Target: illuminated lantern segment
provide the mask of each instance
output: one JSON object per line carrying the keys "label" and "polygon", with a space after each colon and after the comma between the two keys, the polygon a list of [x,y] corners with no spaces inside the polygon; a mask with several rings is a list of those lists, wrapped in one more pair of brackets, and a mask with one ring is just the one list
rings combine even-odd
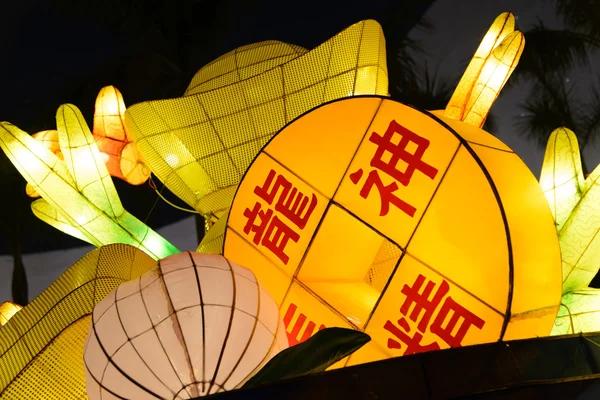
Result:
{"label": "illuminated lantern segment", "polygon": [[335,326],[364,330],[374,340],[338,366],[450,347],[550,334],[561,296],[560,252],[551,214],[538,182],[518,156],[499,140],[472,125],[423,112],[382,97],[370,96],[336,100],[301,116],[277,134],[252,163],[240,185],[228,217],[223,251],[226,258],[250,267],[280,306],[291,345],[306,339],[321,328]]}
{"label": "illuminated lantern segment", "polygon": [[158,267],[136,279],[122,284],[95,307],[84,356],[87,392],[90,399],[124,398],[129,399],[187,399],[233,389],[240,386],[253,375],[273,356],[288,346],[276,304],[249,269],[229,263],[223,256],[184,252],[161,260]]}

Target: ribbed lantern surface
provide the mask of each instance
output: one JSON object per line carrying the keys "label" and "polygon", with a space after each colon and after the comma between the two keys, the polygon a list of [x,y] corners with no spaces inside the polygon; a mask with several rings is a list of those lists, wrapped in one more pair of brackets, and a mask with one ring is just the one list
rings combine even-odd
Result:
{"label": "ribbed lantern surface", "polygon": [[122,284],[95,307],[84,354],[87,392],[90,399],[186,399],[237,388],[272,357],[287,346],[287,338],[275,303],[250,270],[230,262],[222,256],[183,252],[159,261],[159,267],[134,280]]}

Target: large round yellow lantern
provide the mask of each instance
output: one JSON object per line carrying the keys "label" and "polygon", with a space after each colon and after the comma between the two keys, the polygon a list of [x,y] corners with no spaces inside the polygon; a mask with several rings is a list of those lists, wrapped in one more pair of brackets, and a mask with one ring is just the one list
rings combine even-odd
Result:
{"label": "large round yellow lantern", "polygon": [[513,151],[495,137],[469,124],[415,109],[381,96],[367,96],[333,101],[298,118],[277,134],[254,160],[239,187],[228,216],[223,252],[227,258],[250,268],[275,299],[284,318],[290,345],[303,341],[324,327],[339,326],[365,331],[373,341],[337,366],[357,364],[384,358],[465,345],[546,335],[551,331],[561,297],[561,262],[554,223],[544,196],[533,174]]}

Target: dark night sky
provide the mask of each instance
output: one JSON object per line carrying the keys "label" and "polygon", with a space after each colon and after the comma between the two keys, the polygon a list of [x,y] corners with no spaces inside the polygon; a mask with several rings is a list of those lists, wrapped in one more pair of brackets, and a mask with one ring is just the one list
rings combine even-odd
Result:
{"label": "dark night sky", "polygon": [[[4,57],[0,67],[0,80],[3,94],[0,98],[0,120],[7,120],[23,128],[29,127],[33,113],[37,120],[47,121],[46,129],[54,128],[54,111],[62,103],[75,102],[91,123],[94,98],[101,86],[116,83],[102,80],[107,71],[119,64],[128,55],[120,39],[110,34],[107,27],[96,21],[79,20],[55,14],[41,0],[2,3],[3,22],[0,26],[0,48]],[[194,71],[213,59],[238,46],[262,40],[273,39],[313,48],[353,23],[366,18],[373,18],[382,23],[389,44],[393,39],[393,34],[402,34],[406,28],[392,19],[403,13],[402,1],[382,0],[307,0],[300,2],[283,2],[276,0],[237,2],[233,0],[223,0],[206,4],[206,15],[199,15],[199,24],[209,19],[211,23],[202,28],[205,35],[197,38],[199,51],[191,57]],[[432,69],[438,66],[442,75],[459,76],[493,19],[503,11],[512,11],[516,16],[519,29],[527,29],[540,18],[549,26],[560,26],[548,0],[437,0],[425,14],[434,26],[433,32],[411,31],[410,36],[422,42],[428,54],[421,61]],[[520,111],[516,105],[525,98],[527,87],[522,85],[503,94],[493,109],[499,120],[499,128],[496,134],[519,154],[537,177],[544,151],[517,134],[513,124]],[[40,258],[24,259],[32,286],[30,298],[48,285],[65,268],[90,248],[85,247],[51,257],[56,260],[54,267],[31,266]],[[75,240],[63,241],[63,234],[28,215],[28,222],[59,244],[69,247],[85,244]],[[165,221],[187,217],[160,202],[153,214],[153,226],[162,225]],[[592,76],[587,69],[573,75],[573,84],[583,88]],[[157,84],[153,80],[141,82],[147,88],[136,101],[153,99],[153,85]],[[10,285],[3,277],[0,281],[0,301],[10,298]],[[12,266],[9,256],[0,256],[0,272],[8,276]],[[597,149],[590,146],[585,153],[592,165],[598,164]],[[154,200],[153,193],[145,186],[149,196],[148,205],[139,209],[146,214]],[[191,247],[189,238],[166,236],[168,240],[185,242],[184,246]],[[193,230],[193,220],[187,219],[183,231],[189,236]],[[123,196],[124,208],[132,209],[131,199]],[[128,105],[134,102],[121,87]],[[80,102],[73,98],[76,94],[81,98],[81,91],[87,93]],[[600,60],[596,54],[591,66],[600,65]],[[7,232],[0,232],[0,240],[6,240]],[[32,252],[35,246],[25,246],[25,252]],[[102,83],[96,87],[88,83],[92,80]],[[429,2],[425,0],[421,7],[426,10]],[[245,5],[238,7],[227,7],[233,3]]]}

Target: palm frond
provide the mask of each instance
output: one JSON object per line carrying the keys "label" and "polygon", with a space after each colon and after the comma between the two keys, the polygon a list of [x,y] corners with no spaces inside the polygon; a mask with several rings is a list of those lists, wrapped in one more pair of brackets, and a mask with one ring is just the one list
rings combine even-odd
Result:
{"label": "palm frond", "polygon": [[555,3],[557,14],[561,16],[566,26],[573,30],[587,34],[596,38],[600,38],[600,13],[598,8],[599,4],[593,0],[556,0]]}
{"label": "palm frond", "polygon": [[445,77],[441,77],[439,73],[439,67],[435,69],[433,73],[428,70],[426,62],[424,66],[419,70],[413,70],[413,74],[415,75],[415,79],[407,82],[396,82],[394,97],[405,104],[409,104],[421,109],[434,110],[444,109],[451,97],[458,80]]}
{"label": "palm frond", "polygon": [[543,83],[535,83],[524,103],[520,105],[522,112],[517,118],[516,123],[519,133],[541,146],[544,146],[551,132],[558,127],[566,127],[574,131],[578,137],[583,138],[582,113],[580,103],[573,94],[573,89],[565,86],[563,80],[555,79],[546,79]]}
{"label": "palm frond", "polygon": [[540,79],[550,74],[563,73],[574,67],[588,64],[588,55],[590,46],[600,46],[600,42],[591,37],[574,31],[550,29],[545,27],[540,20],[537,25],[524,33],[526,44],[518,65],[509,81],[513,85],[523,79]]}
{"label": "palm frond", "polygon": [[600,135],[600,89],[597,84],[590,89],[591,93],[587,97],[582,113],[582,127],[583,131],[582,133],[585,137],[582,146],[595,142]]}

